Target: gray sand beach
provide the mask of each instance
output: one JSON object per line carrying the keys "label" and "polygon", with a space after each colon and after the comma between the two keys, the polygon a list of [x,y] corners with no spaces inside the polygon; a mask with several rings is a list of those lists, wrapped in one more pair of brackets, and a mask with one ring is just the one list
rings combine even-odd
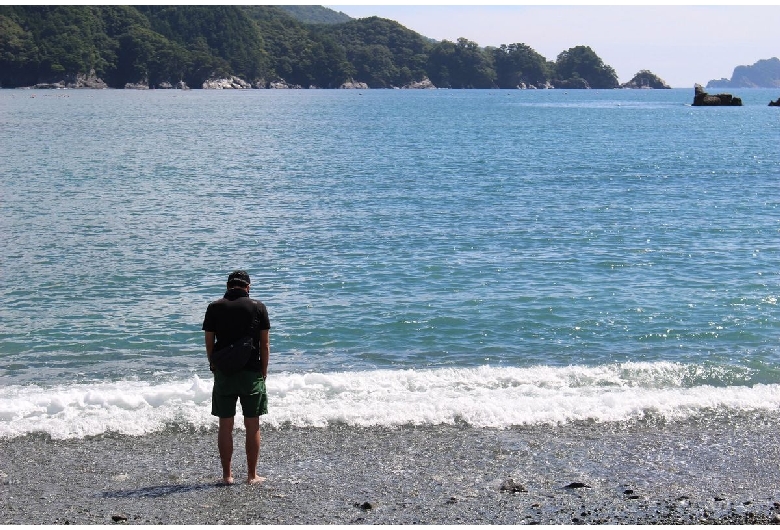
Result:
{"label": "gray sand beach", "polygon": [[243,454],[243,432],[237,432],[234,465],[237,485],[221,486],[214,432],[176,430],[140,437],[117,435],[60,441],[39,435],[0,441],[0,524],[580,524],[665,524],[770,523],[780,521],[780,448],[776,417],[756,414],[730,418],[716,417],[674,422],[646,420],[630,424],[579,424],[560,426],[532,426],[501,430],[475,428],[463,425],[384,428],[333,426],[326,428],[264,428],[260,470],[268,481],[257,487],[239,483],[246,470]]}

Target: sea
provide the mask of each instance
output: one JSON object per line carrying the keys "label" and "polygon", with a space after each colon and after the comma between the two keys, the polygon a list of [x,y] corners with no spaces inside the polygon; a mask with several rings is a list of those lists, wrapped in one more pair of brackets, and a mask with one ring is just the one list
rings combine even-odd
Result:
{"label": "sea", "polygon": [[779,413],[780,402],[780,109],[767,106],[780,92],[761,89],[732,90],[744,107],[692,108],[693,88],[665,90],[0,90],[0,439],[39,435],[62,439],[213,428],[217,421],[210,415],[212,376],[207,365],[201,324],[207,304],[223,295],[228,272],[245,268],[252,278],[251,294],[267,305],[272,325],[267,427],[296,427],[464,425],[498,429],[583,422],[613,425],[675,421],[704,416],[724,423],[743,412]]}

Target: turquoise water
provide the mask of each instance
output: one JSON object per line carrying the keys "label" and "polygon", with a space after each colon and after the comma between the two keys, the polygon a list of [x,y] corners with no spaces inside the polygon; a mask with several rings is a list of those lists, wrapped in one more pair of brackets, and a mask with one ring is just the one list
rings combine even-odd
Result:
{"label": "turquoise water", "polygon": [[[766,105],[779,95],[770,90],[744,90],[742,108],[693,108],[693,90],[662,91],[62,91],[0,90],[1,192],[0,383],[9,392],[0,401],[0,417],[11,424],[29,416],[26,391],[54,395],[42,406],[49,420],[68,410],[67,393],[111,385],[121,394],[131,385],[184,385],[194,408],[209,398],[201,324],[207,302],[221,296],[228,271],[247,268],[253,280],[252,293],[268,305],[272,326],[272,369],[290,394],[307,373],[337,401],[349,383],[331,381],[345,375],[364,383],[378,376],[436,379],[449,372],[473,376],[492,369],[489,387],[512,370],[529,370],[509,385],[546,388],[539,370],[574,371],[589,391],[609,385],[589,372],[607,370],[629,386],[694,389],[766,386],[773,397],[780,382],[780,111]],[[635,374],[651,371],[650,383]]]}

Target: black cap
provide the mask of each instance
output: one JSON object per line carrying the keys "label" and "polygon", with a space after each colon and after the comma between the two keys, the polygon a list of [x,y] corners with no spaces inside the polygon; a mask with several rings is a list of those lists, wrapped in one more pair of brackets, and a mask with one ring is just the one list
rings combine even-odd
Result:
{"label": "black cap", "polygon": [[246,286],[250,284],[250,278],[247,272],[243,270],[235,270],[229,274],[228,279],[228,286]]}

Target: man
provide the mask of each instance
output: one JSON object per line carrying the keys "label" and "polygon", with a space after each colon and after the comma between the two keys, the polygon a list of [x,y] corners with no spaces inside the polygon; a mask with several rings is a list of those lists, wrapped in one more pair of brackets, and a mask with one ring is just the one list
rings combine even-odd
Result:
{"label": "man", "polygon": [[[266,479],[257,475],[257,468],[261,438],[259,424],[259,416],[267,413],[266,381],[270,351],[270,341],[269,337],[270,323],[266,307],[262,302],[249,298],[250,280],[247,271],[237,270],[228,275],[227,290],[224,297],[209,304],[205,315],[202,329],[205,333],[205,347],[211,370],[214,374],[214,385],[212,395],[212,415],[219,416],[218,447],[223,473],[223,484],[233,484],[232,466],[234,418],[236,411],[236,402],[240,399],[246,430],[246,452],[248,473],[247,484],[260,484]],[[214,367],[211,359],[213,353],[250,334],[253,334],[253,352],[243,370],[229,376]]]}

